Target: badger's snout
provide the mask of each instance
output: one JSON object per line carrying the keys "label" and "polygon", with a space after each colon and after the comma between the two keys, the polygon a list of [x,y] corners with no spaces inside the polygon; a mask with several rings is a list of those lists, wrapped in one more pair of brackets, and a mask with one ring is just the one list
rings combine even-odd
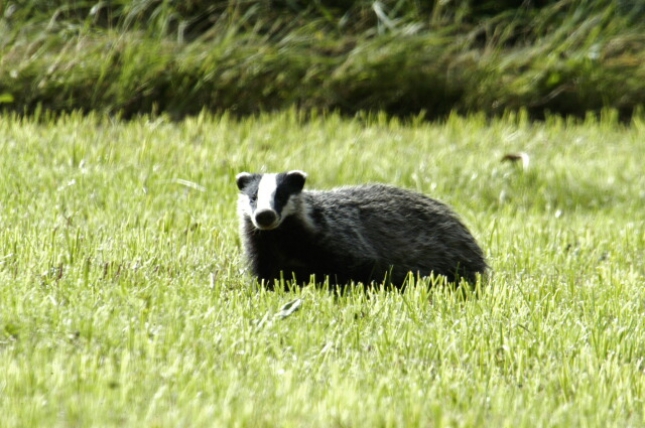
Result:
{"label": "badger's snout", "polygon": [[254,217],[256,225],[261,229],[271,229],[275,227],[278,219],[278,216],[276,212],[272,210],[263,210],[255,213]]}

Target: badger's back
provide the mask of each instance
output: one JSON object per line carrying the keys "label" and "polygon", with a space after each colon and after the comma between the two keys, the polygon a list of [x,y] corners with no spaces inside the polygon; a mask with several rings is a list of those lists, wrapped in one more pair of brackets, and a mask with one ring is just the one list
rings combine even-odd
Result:
{"label": "badger's back", "polygon": [[447,205],[418,193],[390,186],[377,184],[342,188],[327,191],[297,191],[289,199],[285,215],[277,214],[276,227],[264,231],[253,216],[257,213],[242,209],[246,201],[241,198],[241,212],[242,233],[247,256],[254,274],[271,286],[274,279],[295,277],[298,282],[308,281],[313,274],[319,283],[328,276],[332,283],[344,284],[351,281],[367,283],[372,281],[381,282],[386,278],[396,285],[402,285],[409,272],[426,276],[432,273],[445,275],[450,282],[462,277],[472,282],[478,273],[484,273],[487,267],[482,251],[470,233]]}
{"label": "badger's back", "polygon": [[394,283],[402,283],[409,272],[418,273],[424,276],[434,273],[444,275],[452,282],[460,276],[473,282],[477,273],[484,273],[487,267],[482,251],[469,231],[447,205],[418,193],[390,186],[376,184],[362,186],[342,188],[327,192],[312,192],[308,194],[314,212],[325,213],[319,217],[328,225],[321,229],[319,240],[324,247],[339,248],[343,252],[368,256],[377,268],[369,280],[381,280],[391,266],[391,278]]}

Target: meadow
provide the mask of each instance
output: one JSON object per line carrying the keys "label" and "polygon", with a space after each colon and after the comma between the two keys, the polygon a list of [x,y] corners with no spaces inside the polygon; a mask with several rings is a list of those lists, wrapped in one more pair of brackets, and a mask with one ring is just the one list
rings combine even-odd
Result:
{"label": "meadow", "polygon": [[122,0],[100,1],[72,0],[24,0],[0,2],[0,110],[33,115],[41,109],[58,112],[97,111],[125,117],[163,113],[177,119],[198,114],[203,109],[242,116],[290,108],[341,111],[349,116],[367,110],[405,117],[422,115],[429,119],[444,118],[454,111],[464,114],[483,112],[493,117],[524,108],[532,117],[541,119],[550,114],[571,115],[583,118],[587,111],[599,112],[604,108],[614,108],[626,120],[645,103],[645,5],[639,0],[527,0],[479,1],[355,0],[277,1],[253,0]]}
{"label": "meadow", "polygon": [[[449,116],[444,122],[403,121],[380,114],[345,118],[335,114],[302,114],[294,110],[242,119],[205,113],[176,123],[163,116],[147,116],[124,122],[100,114],[20,117],[8,114],[0,118],[0,408],[2,427],[71,426],[308,426],[317,427],[354,426],[499,427],[641,426],[645,424],[645,328],[644,324],[645,178],[643,171],[645,121],[637,117],[625,125],[610,111],[578,121],[550,117],[544,122],[530,122],[525,112],[496,118]],[[308,172],[311,189],[377,180],[417,190],[452,204],[484,248],[492,270],[489,277],[465,294],[421,281],[400,292],[354,288],[343,294],[314,285],[265,291],[245,271],[237,230],[235,173],[242,171],[278,171],[298,168]],[[527,169],[500,160],[507,153],[526,151],[532,161]],[[300,309],[285,317],[278,316],[282,307],[300,298]]]}

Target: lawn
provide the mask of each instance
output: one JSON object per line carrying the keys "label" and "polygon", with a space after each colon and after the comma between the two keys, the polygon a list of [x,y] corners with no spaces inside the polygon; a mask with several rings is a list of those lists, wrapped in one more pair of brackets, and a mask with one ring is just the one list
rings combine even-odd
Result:
{"label": "lawn", "polygon": [[[309,114],[307,118],[293,111],[242,119],[205,113],[176,123],[163,116],[121,121],[96,114],[49,117],[45,112],[27,119],[9,115],[0,117],[0,422],[5,427],[70,426],[313,426],[477,426],[524,427],[547,426],[645,426],[645,262],[645,174],[645,121],[638,116],[625,125],[611,111],[579,122],[552,117],[543,122],[529,122],[524,112],[497,118],[450,116],[443,122],[403,121],[376,114],[344,118],[334,114]],[[461,293],[423,281],[400,292],[354,289],[342,294],[313,285],[270,292],[260,289],[244,268],[238,232],[234,175],[242,171],[280,171],[290,169],[307,170],[310,189],[377,181],[420,191],[453,205],[483,247],[493,271],[473,292]],[[500,161],[506,153],[528,152],[530,167]],[[282,306],[301,298],[301,309],[284,318],[277,316]]]}

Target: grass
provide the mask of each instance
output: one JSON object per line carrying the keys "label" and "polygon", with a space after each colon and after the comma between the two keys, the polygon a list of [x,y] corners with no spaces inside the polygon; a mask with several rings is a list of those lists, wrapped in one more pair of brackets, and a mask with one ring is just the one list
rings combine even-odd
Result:
{"label": "grass", "polygon": [[43,109],[56,112],[97,111],[129,117],[162,112],[176,119],[198,114],[204,107],[212,112],[228,112],[241,116],[296,107],[302,110],[339,111],[351,116],[360,111],[383,111],[402,117],[444,118],[454,111],[462,113],[484,112],[493,117],[524,109],[539,120],[552,113],[582,117],[589,111],[598,113],[604,108],[615,108],[625,120],[645,104],[642,82],[645,77],[644,7],[630,0],[600,1],[554,0],[514,2],[420,2],[411,0],[284,2],[249,0],[173,2],[152,0],[100,2],[27,0],[0,5],[0,106],[4,111],[31,114]]}
{"label": "grass", "polygon": [[[443,123],[404,122],[381,115],[363,115],[350,120],[331,114],[308,117],[292,111],[237,120],[227,115],[202,114],[178,123],[163,117],[143,117],[126,123],[94,114],[24,118],[8,115],[0,119],[0,224],[0,412],[3,426],[325,426],[639,426],[644,424],[645,360],[644,290],[645,200],[642,166],[645,121],[635,118],[629,127],[618,123],[615,112],[577,122],[552,117],[543,123],[530,123],[524,113],[493,119],[451,116]],[[263,291],[244,270],[237,234],[235,172],[300,168],[310,172],[309,186],[320,188],[378,180],[422,191],[452,204],[484,247],[494,272],[477,298],[419,284],[402,293],[353,290],[342,296],[311,286],[296,290]],[[523,150],[532,157],[527,171],[499,161],[504,154]],[[302,298],[300,310],[281,320],[275,316],[284,304]]]}

